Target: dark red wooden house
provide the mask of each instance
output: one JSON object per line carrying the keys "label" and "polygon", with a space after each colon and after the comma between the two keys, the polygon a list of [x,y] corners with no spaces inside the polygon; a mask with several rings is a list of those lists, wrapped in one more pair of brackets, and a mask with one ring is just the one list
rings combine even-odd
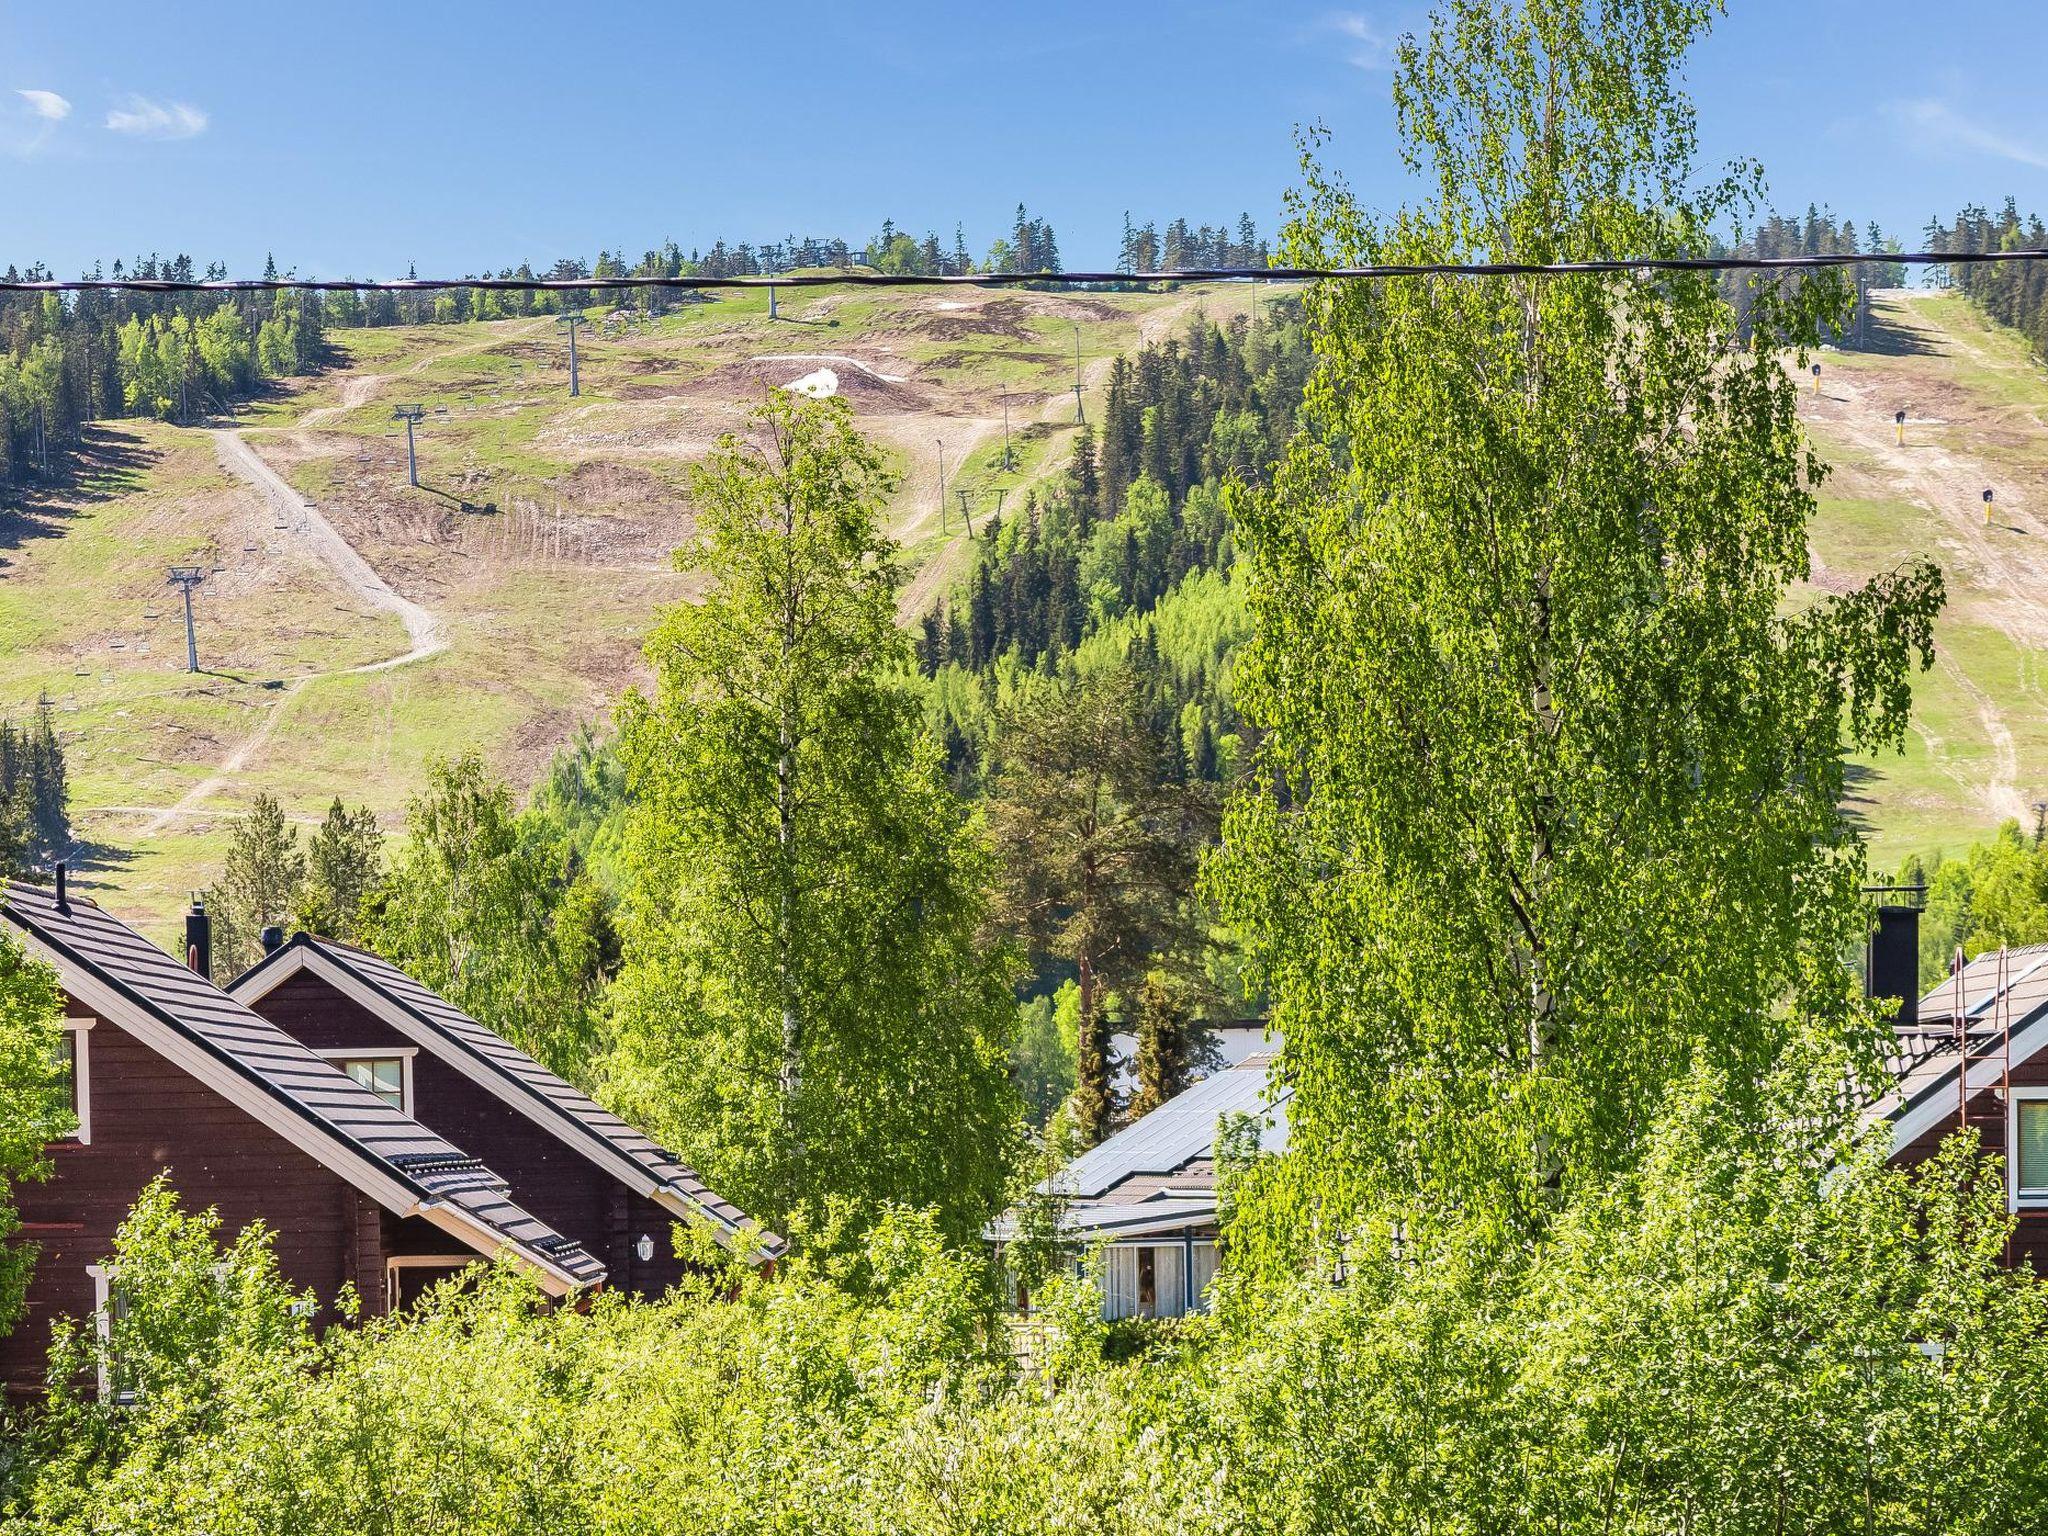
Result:
{"label": "dark red wooden house", "polygon": [[2048,1275],[2048,945],[1985,953],[1963,965],[1923,998],[1916,994],[1918,912],[1910,906],[1882,907],[1869,953],[1867,991],[1900,1004],[1893,1023],[1895,1088],[1871,1108],[1871,1117],[1888,1122],[1892,1161],[1910,1167],[1926,1159],[1962,1124],[1977,1131],[1982,1149],[2004,1157],[2008,1208],[2017,1222],[2008,1257]]}
{"label": "dark red wooden house", "polygon": [[56,970],[66,1002],[65,1050],[77,1133],[50,1148],[53,1176],[18,1188],[24,1239],[39,1245],[24,1317],[0,1342],[0,1379],[11,1393],[39,1389],[53,1320],[104,1314],[117,1281],[107,1268],[115,1232],[148,1182],[166,1171],[188,1207],[217,1209],[230,1232],[259,1220],[272,1230],[283,1275],[318,1298],[326,1320],[343,1285],[354,1285],[369,1317],[408,1303],[426,1286],[476,1261],[508,1256],[557,1297],[609,1284],[656,1294],[681,1273],[669,1233],[678,1219],[699,1218],[763,1263],[783,1248],[661,1148],[388,964],[362,951],[303,938],[276,950],[226,993],[205,977],[208,941],[203,911],[188,920],[188,964],[181,964],[84,897],[66,894],[62,870],[54,889],[9,882],[0,901],[0,930]]}
{"label": "dark red wooden house", "polygon": [[464,1147],[501,1174],[522,1206],[602,1260],[612,1286],[651,1296],[665,1290],[683,1272],[670,1237],[677,1222],[702,1221],[728,1242],[769,1261],[781,1252],[781,1241],[754,1229],[743,1212],[717,1195],[683,1162],[396,966],[369,951],[302,933],[280,945],[227,989],[236,999],[436,1133]]}
{"label": "dark red wooden house", "polygon": [[25,1316],[0,1342],[0,1377],[11,1391],[39,1388],[53,1319],[104,1310],[113,1278],[105,1268],[115,1232],[146,1183],[165,1171],[188,1206],[216,1208],[230,1231],[260,1220],[273,1230],[283,1274],[327,1305],[351,1282],[373,1316],[403,1298],[411,1278],[507,1253],[553,1294],[565,1296],[604,1281],[605,1265],[578,1242],[522,1208],[494,1170],[340,1070],[82,897],[66,895],[61,871],[55,890],[8,882],[0,928],[56,971],[66,1000],[66,1044],[77,1133],[50,1149],[53,1175],[17,1189],[24,1238],[39,1245]]}

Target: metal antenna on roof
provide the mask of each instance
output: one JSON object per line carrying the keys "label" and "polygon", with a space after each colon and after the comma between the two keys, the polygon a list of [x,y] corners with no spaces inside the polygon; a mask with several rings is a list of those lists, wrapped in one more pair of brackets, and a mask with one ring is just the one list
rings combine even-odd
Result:
{"label": "metal antenna on roof", "polygon": [[[2009,957],[2007,947],[2001,944],[1999,960],[1999,978],[2000,996],[1997,1025],[2000,1057],[1999,1126],[2000,1147],[2009,1165],[2016,1167],[2013,1161],[2020,1153],[2016,1144],[2017,1117],[2013,1110],[2011,1075],[2011,1057],[2012,1005],[2008,975]],[[2013,1224],[2008,1222],[2005,1246],[2005,1264],[2009,1269],[2013,1260]]]}
{"label": "metal antenna on roof", "polygon": [[570,397],[580,396],[577,343],[577,327],[585,322],[583,316],[579,311],[571,310],[558,317],[558,325],[566,327],[568,338],[568,350],[570,373]]}
{"label": "metal antenna on roof", "polygon": [[1966,970],[1967,963],[1962,945],[1955,946],[1952,962],[1953,987],[1951,1001],[1953,1022],[1959,1054],[1958,1089],[1959,1099],[1958,1129],[1967,1123],[1968,1105],[1968,1074],[1969,1058],[1965,1000]]}
{"label": "metal antenna on roof", "polygon": [[425,417],[425,407],[420,404],[394,406],[393,417],[405,421],[409,485],[415,488],[419,487],[414,432],[415,425]]}
{"label": "metal antenna on roof", "polygon": [[197,673],[196,638],[194,625],[193,590],[205,580],[206,572],[202,566],[174,566],[170,570],[167,584],[179,586],[182,590],[188,657],[188,672]]}

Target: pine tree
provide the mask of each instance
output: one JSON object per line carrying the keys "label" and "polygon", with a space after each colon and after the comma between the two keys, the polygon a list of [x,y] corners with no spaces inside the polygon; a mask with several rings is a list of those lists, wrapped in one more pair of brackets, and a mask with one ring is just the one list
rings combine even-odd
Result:
{"label": "pine tree", "polygon": [[260,934],[265,926],[285,923],[292,914],[306,869],[305,855],[278,799],[266,793],[258,795],[247,813],[232,828],[228,855],[215,885],[206,893],[205,904],[212,920],[212,962],[214,979],[224,985],[261,958]]}
{"label": "pine tree", "polygon": [[295,902],[296,922],[312,933],[352,942],[357,940],[365,901],[381,880],[383,835],[373,812],[365,806],[350,812],[336,796],[308,846],[306,873]]}
{"label": "pine tree", "polygon": [[1213,804],[1205,790],[1171,782],[1135,676],[1122,668],[1073,683],[1035,689],[1020,699],[1001,724],[987,813],[1002,882],[1001,921],[1036,953],[1073,964],[1077,973],[1080,1013],[1072,1120],[1089,1145],[1108,1133],[1117,1109],[1111,1083],[1104,990],[1133,987],[1150,968],[1187,966],[1204,933],[1187,900],[1199,851],[1213,833]]}

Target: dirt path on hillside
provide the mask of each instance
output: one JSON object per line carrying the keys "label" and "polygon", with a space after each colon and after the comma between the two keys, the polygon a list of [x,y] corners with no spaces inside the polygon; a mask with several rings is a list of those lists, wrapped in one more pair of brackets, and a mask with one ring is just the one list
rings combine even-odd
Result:
{"label": "dirt path on hillside", "polygon": [[406,664],[445,649],[444,625],[431,611],[394,591],[315,506],[272,469],[236,431],[217,429],[212,434],[221,466],[256,489],[273,511],[303,530],[304,545],[327,567],[350,593],[368,606],[395,614],[405,627],[412,647],[405,654],[352,671],[375,670]]}
{"label": "dirt path on hillside", "polygon": [[[176,804],[154,813],[139,835],[156,836],[178,818],[195,813],[263,748],[292,702],[309,684],[321,678],[362,675],[388,670],[430,657],[447,648],[445,624],[428,609],[394,591],[311,503],[275,472],[235,430],[216,429],[211,433],[220,465],[255,490],[273,512],[295,525],[308,548],[355,598],[367,606],[396,615],[406,630],[410,648],[400,655],[348,668],[307,674],[293,680],[270,705],[254,732],[241,740],[206,778],[189,790]],[[354,407],[373,393],[379,379],[368,376],[344,384],[341,405],[309,412],[306,420]]]}
{"label": "dirt path on hillside", "polygon": [[[1873,365],[1829,372],[1819,394],[1801,391],[1800,414],[1821,438],[1848,446],[1861,461],[1852,473],[1873,476],[1879,486],[1926,509],[1941,521],[1940,549],[1923,551],[1949,571],[1968,571],[1972,588],[1989,595],[1971,610],[2024,651],[2048,648],[2048,615],[2039,598],[2048,588],[2048,532],[2035,508],[2048,506],[2048,467],[1991,465],[1968,445],[2009,426],[2014,413],[2027,415],[2027,426],[2038,431],[2040,418],[2026,408],[1987,404],[1948,378],[1930,376],[1886,358]],[[2026,818],[2028,797],[2020,790],[2018,750],[2001,702],[1937,649],[1937,662],[1972,702],[1991,750],[1987,778],[1967,778],[1951,767],[1949,776],[1997,818]],[[1919,324],[1910,304],[1901,304],[1896,318],[1932,356],[1971,351],[1951,336]],[[1893,413],[1908,410],[1905,444],[1899,442]],[[1987,487],[1995,492],[1994,512],[1987,523],[1981,495]]]}
{"label": "dirt path on hillside", "polygon": [[301,451],[316,452],[309,435],[313,429],[349,411],[368,404],[381,384],[388,379],[389,375],[367,374],[349,378],[342,383],[337,404],[309,409],[290,431]]}
{"label": "dirt path on hillside", "polygon": [[[966,566],[969,546],[966,538],[956,537],[915,572],[899,593],[897,609],[900,622],[912,623],[934,604]],[[1185,327],[1190,317],[1217,296],[1213,291],[1183,292],[1174,301],[1137,316],[1137,348],[1163,340]],[[945,427],[947,464],[962,464],[980,445],[1003,430],[1000,415],[949,419]],[[1070,386],[1040,396],[1012,395],[1018,425],[1033,420],[1069,425],[1074,397]],[[936,486],[937,450],[922,432],[911,437],[892,437],[907,453],[913,466],[908,477],[912,482]],[[891,528],[891,536],[906,544],[922,537],[938,520],[933,498],[926,498],[923,508]],[[1099,398],[1106,388],[1116,357],[1108,354],[1085,362],[1082,372],[1084,397]],[[1006,506],[1020,506],[1033,481],[1016,484]],[[948,517],[957,522],[957,499],[948,483]],[[1038,479],[1065,469],[1064,460],[1045,464]],[[1038,400],[1035,416],[1025,401]]]}

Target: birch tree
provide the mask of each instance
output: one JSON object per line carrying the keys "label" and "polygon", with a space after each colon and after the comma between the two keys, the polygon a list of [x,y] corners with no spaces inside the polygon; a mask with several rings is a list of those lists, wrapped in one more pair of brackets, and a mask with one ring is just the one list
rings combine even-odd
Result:
{"label": "birch tree", "polygon": [[[1261,955],[1294,1083],[1292,1156],[1274,1209],[1334,1232],[1371,1202],[1496,1219],[1505,1233],[1536,1233],[1574,1189],[1628,1164],[1675,1076],[1702,1065],[1746,1093],[1797,1033],[1857,1034],[1840,948],[1860,938],[1861,842],[1840,814],[1845,753],[1900,745],[1914,664],[1928,665],[1940,573],[1913,563],[1838,597],[1807,593],[1806,529],[1824,471],[1799,434],[1789,373],[1850,299],[1837,279],[1757,288],[1741,325],[1708,274],[1634,271],[1622,274],[1324,282],[1307,297],[1319,366],[1275,485],[1239,506],[1240,565],[1256,633],[1236,670],[1237,703],[1263,734],[1258,788],[1235,803],[1212,884]],[[1753,165],[1696,178],[1694,110],[1682,90],[1682,59],[1719,8],[1702,0],[1453,0],[1400,49],[1394,89],[1403,158],[1422,195],[1391,216],[1368,212],[1306,143],[1282,264],[1556,261],[1698,255],[1760,192]]]}
{"label": "birch tree", "polygon": [[910,687],[910,639],[896,624],[897,552],[879,522],[893,480],[842,402],[809,403],[781,393],[755,413],[751,438],[727,437],[691,481],[698,536],[677,561],[710,579],[705,598],[669,609],[647,641],[657,686],[622,709],[622,754],[629,780],[627,957],[617,994],[619,1088],[724,1193],[774,1227],[806,1206],[819,1219],[833,1202],[871,1216],[885,1201],[937,1207],[950,1236],[970,1237],[999,1198],[1022,1111],[1006,1070],[1014,1019],[1009,952],[980,942],[992,876],[988,850],[944,785],[941,758]]}

